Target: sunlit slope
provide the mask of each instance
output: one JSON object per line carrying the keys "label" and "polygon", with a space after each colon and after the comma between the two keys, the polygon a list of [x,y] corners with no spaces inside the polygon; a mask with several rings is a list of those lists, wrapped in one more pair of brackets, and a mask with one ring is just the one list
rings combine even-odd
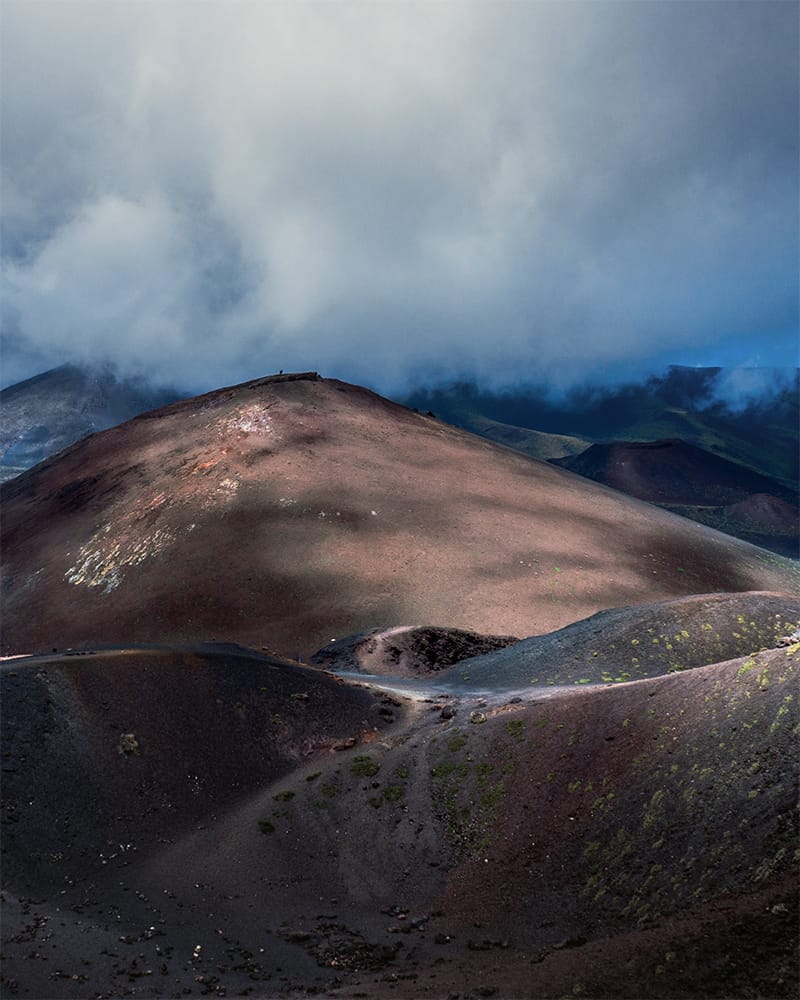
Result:
{"label": "sunlit slope", "polygon": [[2,508],[3,651],[26,652],[86,644],[213,639],[268,646],[288,656],[309,655],[337,635],[401,623],[448,625],[493,634],[529,635],[552,630],[604,608],[702,592],[752,590],[793,591],[798,571],[777,557],[406,409],[361,388],[311,375],[272,377],[172,405],[82,441],[6,486]]}

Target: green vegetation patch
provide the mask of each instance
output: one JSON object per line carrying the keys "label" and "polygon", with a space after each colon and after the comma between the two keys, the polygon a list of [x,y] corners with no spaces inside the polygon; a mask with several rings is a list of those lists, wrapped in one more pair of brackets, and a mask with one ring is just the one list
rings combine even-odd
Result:
{"label": "green vegetation patch", "polygon": [[460,731],[456,731],[452,737],[448,740],[448,746],[451,752],[456,752],[464,747],[467,741],[466,735]]}
{"label": "green vegetation patch", "polygon": [[467,775],[469,771],[468,764],[442,763],[431,769],[430,773],[432,778],[439,779],[454,776],[459,780],[463,780]]}
{"label": "green vegetation patch", "polygon": [[495,770],[494,765],[488,762],[483,762],[476,765],[476,775],[479,785],[483,785],[487,783],[490,777]]}
{"label": "green vegetation patch", "polygon": [[369,755],[360,755],[355,757],[352,763],[351,768],[352,773],[359,777],[372,777],[378,773],[381,766],[378,762],[373,760]]}
{"label": "green vegetation patch", "polygon": [[514,738],[521,738],[525,727],[525,723],[524,720],[512,720],[507,723],[507,731],[510,736]]}

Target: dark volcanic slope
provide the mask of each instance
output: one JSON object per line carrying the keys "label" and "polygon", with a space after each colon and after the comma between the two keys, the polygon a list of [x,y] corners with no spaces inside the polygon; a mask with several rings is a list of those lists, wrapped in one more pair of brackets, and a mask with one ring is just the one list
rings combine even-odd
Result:
{"label": "dark volcanic slope", "polygon": [[509,646],[519,641],[515,636],[488,636],[465,630],[427,626],[396,626],[388,629],[375,629],[332,641],[312,656],[310,662],[326,669],[346,671],[360,671],[371,674],[385,674],[397,677],[413,677],[439,671],[458,662]]}
{"label": "dark volcanic slope", "polygon": [[[142,858],[175,836],[293,771],[307,761],[353,743],[374,740],[397,714],[396,703],[386,710],[381,695],[347,685],[323,672],[240,647],[211,644],[180,649],[160,647],[108,650],[83,655],[63,654],[6,661],[1,669],[3,730],[3,818],[4,880],[18,889],[49,883],[51,866],[67,857],[72,881],[97,868],[102,858],[130,850]],[[51,858],[54,843],[60,845],[61,858]]]}
{"label": "dark volcanic slope", "polygon": [[743,500],[725,507],[673,505],[661,505],[665,509],[767,549],[780,555],[795,559],[800,558],[800,511],[796,503],[789,503],[775,496],[763,494],[754,494]]}
{"label": "dark volcanic slope", "polygon": [[[431,751],[432,776],[442,810],[463,853],[437,903],[444,913],[429,929],[489,944],[489,954],[451,979],[449,967],[428,969],[457,990],[480,984],[495,986],[501,996],[568,996],[580,983],[582,995],[615,997],[791,996],[797,981],[794,922],[796,865],[790,860],[797,836],[796,771],[791,748],[796,720],[797,646],[613,688],[498,710],[482,726],[460,725]],[[720,920],[718,906],[735,898],[746,929],[733,952],[725,938],[731,911]],[[492,962],[492,941],[516,951],[526,967],[513,982],[513,960],[499,952]],[[784,900],[750,897],[760,888],[782,884]],[[641,955],[635,931],[654,929],[649,955]],[[677,914],[690,916],[677,942],[666,919]],[[547,982],[549,963],[561,982]],[[566,947],[570,955],[562,962],[557,953]],[[543,958],[542,970],[526,964]],[[758,913],[770,922],[758,926]]]}
{"label": "dark volcanic slope", "polygon": [[[405,706],[294,665],[222,651],[183,650],[172,664],[166,651],[8,662],[2,666],[4,730],[4,994],[31,997],[213,994],[296,997],[310,990],[327,995],[416,998],[475,993],[513,998],[576,995],[621,998],[796,997],[796,750],[798,644],[700,668],[611,687],[534,690],[524,699],[484,707],[478,716],[466,695],[450,721],[423,703]],[[361,742],[335,750],[346,735]]]}
{"label": "dark volcanic slope", "polygon": [[779,482],[677,438],[650,442],[618,442],[594,444],[581,454],[551,459],[552,463],[638,498],[661,504],[724,505],[736,503],[755,493],[769,494],[787,501],[793,498],[791,492]]}
{"label": "dark volcanic slope", "polygon": [[421,683],[396,685],[396,689],[448,693],[470,692],[492,702],[529,687],[623,683],[648,677],[687,670],[774,647],[800,631],[800,597],[762,592],[696,595],[658,603],[605,610],[554,632],[514,641],[506,637],[472,637],[473,653],[451,630],[404,627],[353,636],[327,645],[311,661],[349,677],[361,671],[377,684],[382,674],[392,678],[415,678]]}
{"label": "dark volcanic slope", "polygon": [[456,425],[499,444],[509,447],[541,460],[549,460],[566,456],[575,456],[585,451],[592,443],[589,439],[563,434],[542,432],[525,427],[520,427],[489,419],[476,414],[463,413],[458,420],[454,421]]}
{"label": "dark volcanic slope", "polygon": [[270,647],[291,656],[312,654],[332,638],[389,623],[420,622],[499,634],[525,635],[552,630],[603,608],[700,592],[754,590],[792,591],[797,585],[797,570],[779,558],[398,406],[362,388],[310,375],[267,378],[181,402],[92,436],[6,485],[2,507],[3,651],[29,652],[87,644],[223,639]]}
{"label": "dark volcanic slope", "polygon": [[793,534],[797,537],[797,509],[787,502],[769,494],[754,494],[738,502],[727,506],[724,510],[726,517],[744,530],[771,532],[788,535]]}
{"label": "dark volcanic slope", "polygon": [[594,445],[581,454],[550,460],[555,464],[634,496],[656,503],[666,509],[782,555],[797,559],[800,540],[800,512],[797,501],[797,493],[778,481],[680,440],[663,440],[650,443],[638,442],[622,442]]}
{"label": "dark volcanic slope", "polygon": [[623,682],[700,667],[776,646],[779,640],[794,633],[800,624],[800,597],[766,593],[698,595],[662,603],[607,610],[555,632],[522,640],[515,646],[467,659],[436,676],[434,683],[468,684],[472,689],[503,690],[530,685],[602,684]]}

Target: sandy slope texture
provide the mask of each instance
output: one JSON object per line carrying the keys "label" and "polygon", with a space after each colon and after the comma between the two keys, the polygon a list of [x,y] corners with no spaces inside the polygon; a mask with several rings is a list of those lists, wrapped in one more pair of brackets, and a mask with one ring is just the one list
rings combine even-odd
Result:
{"label": "sandy slope texture", "polygon": [[296,996],[313,989],[326,995],[415,998],[460,996],[787,997],[796,995],[796,762],[798,644],[620,685],[523,689],[485,705],[466,687],[451,704],[456,716],[443,718],[440,701],[408,700],[334,679],[309,668],[230,650],[136,651],[8,662],[3,666],[4,766],[10,778],[4,821],[3,995],[42,997],[218,995]]}
{"label": "sandy slope texture", "polygon": [[526,635],[552,630],[605,607],[715,590],[792,590],[798,571],[784,560],[423,416],[358,387],[312,375],[267,378],[181,402],[92,436],[6,485],[2,504],[3,652],[31,652],[89,644],[216,639],[268,646],[287,656],[309,655],[334,637],[378,626],[413,621],[499,634]]}
{"label": "sandy slope texture", "polygon": [[[74,885],[108,856],[130,852],[142,857],[175,835],[295,769],[307,759],[362,741],[371,742],[397,718],[398,706],[365,689],[347,685],[324,672],[237,646],[123,648],[83,655],[61,654],[6,661],[2,666],[4,877],[31,887],[50,878],[50,865],[63,865]],[[52,845],[61,844],[55,858]]]}

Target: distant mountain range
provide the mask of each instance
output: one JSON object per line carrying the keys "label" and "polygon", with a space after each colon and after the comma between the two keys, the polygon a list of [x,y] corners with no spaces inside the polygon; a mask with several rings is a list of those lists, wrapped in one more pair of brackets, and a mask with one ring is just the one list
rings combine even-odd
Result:
{"label": "distant mountain range", "polygon": [[111,427],[146,411],[173,401],[182,395],[177,390],[155,389],[138,380],[120,379],[110,371],[95,371],[72,365],[66,365],[0,390],[0,483],[40,462],[87,435]]}
{"label": "distant mountain range", "polygon": [[[785,369],[782,389],[734,409],[714,394],[723,369],[673,366],[663,375],[611,389],[578,388],[557,399],[544,386],[498,392],[485,391],[473,383],[459,383],[416,391],[402,398],[406,405],[435,412],[440,418],[545,459],[577,453],[570,444],[559,455],[540,453],[537,438],[524,439],[524,429],[593,442],[681,440],[771,477],[796,492],[800,475],[800,369]],[[499,431],[492,425],[503,424]]]}
{"label": "distant mountain range", "polygon": [[735,409],[714,395],[722,369],[673,367],[664,375],[611,390],[577,389],[556,400],[543,388],[493,393],[466,382],[415,392],[404,399],[408,405],[434,413],[453,424],[541,459],[554,462],[576,473],[778,553],[796,558],[800,548],[798,533],[798,478],[800,458],[800,380],[797,369],[787,370],[782,389]]}

